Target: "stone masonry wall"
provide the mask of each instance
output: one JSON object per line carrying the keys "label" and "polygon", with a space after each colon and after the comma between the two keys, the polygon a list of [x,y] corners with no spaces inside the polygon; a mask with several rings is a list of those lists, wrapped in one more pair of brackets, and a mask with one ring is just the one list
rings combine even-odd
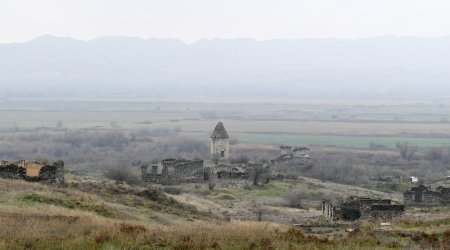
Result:
{"label": "stone masonry wall", "polygon": [[11,179],[23,179],[23,180],[40,182],[54,184],[64,184],[64,161],[57,161],[50,165],[44,165],[40,166],[35,163],[29,165],[33,166],[33,173],[29,175],[27,172],[27,168],[25,167],[27,162],[20,161],[16,163],[9,164],[5,162],[0,166],[0,178]]}

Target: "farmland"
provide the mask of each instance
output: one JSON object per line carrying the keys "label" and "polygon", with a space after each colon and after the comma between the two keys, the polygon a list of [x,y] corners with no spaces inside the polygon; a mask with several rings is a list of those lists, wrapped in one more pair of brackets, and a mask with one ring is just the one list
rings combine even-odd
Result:
{"label": "farmland", "polygon": [[243,100],[199,100],[199,102],[190,102],[179,100],[139,99],[135,100],[123,99],[102,99],[94,101],[80,98],[68,99],[5,99],[0,102],[0,130],[6,132],[39,129],[43,130],[55,128],[58,124],[66,129],[81,129],[100,130],[119,129],[123,130],[144,128],[161,129],[175,129],[187,136],[206,137],[218,119],[224,122],[233,138],[245,143],[342,146],[352,148],[368,148],[371,143],[392,148],[399,142],[424,147],[448,146],[450,139],[450,104],[446,101],[427,102],[421,101],[351,101],[335,102],[328,100],[297,100],[293,101],[279,100],[268,101],[260,100],[247,101]]}

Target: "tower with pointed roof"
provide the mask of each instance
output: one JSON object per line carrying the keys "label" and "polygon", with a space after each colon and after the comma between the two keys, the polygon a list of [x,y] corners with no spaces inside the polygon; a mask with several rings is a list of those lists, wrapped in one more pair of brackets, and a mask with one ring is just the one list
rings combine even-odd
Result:
{"label": "tower with pointed roof", "polygon": [[229,136],[222,122],[219,122],[215,127],[215,128],[210,137],[210,155],[211,159],[226,160],[230,159],[229,158]]}

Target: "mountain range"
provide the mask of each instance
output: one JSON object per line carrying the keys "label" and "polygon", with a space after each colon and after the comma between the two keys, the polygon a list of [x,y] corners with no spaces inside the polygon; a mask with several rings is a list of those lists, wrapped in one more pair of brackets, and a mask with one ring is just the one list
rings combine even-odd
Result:
{"label": "mountain range", "polygon": [[122,37],[103,37],[88,41],[46,35],[27,42],[0,44],[0,94],[4,96],[66,96],[89,95],[177,97],[266,98],[328,98],[339,99],[368,98],[372,99],[441,98],[450,97],[450,37],[430,38],[388,36],[355,40],[343,39],[315,39],[258,41],[251,39],[204,39],[190,44],[174,39],[146,39]]}

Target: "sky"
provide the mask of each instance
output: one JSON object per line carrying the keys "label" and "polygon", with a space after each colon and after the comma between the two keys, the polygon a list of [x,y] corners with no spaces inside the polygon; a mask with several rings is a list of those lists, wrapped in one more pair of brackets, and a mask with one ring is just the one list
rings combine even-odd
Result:
{"label": "sky", "polygon": [[69,0],[0,0],[0,43],[27,41],[46,34],[88,40],[103,36],[125,36],[147,38],[177,38],[189,43],[204,38],[251,38],[259,40],[278,39],[323,38],[347,38],[354,39],[388,35],[432,37],[450,35],[450,1],[446,0],[219,0]]}

